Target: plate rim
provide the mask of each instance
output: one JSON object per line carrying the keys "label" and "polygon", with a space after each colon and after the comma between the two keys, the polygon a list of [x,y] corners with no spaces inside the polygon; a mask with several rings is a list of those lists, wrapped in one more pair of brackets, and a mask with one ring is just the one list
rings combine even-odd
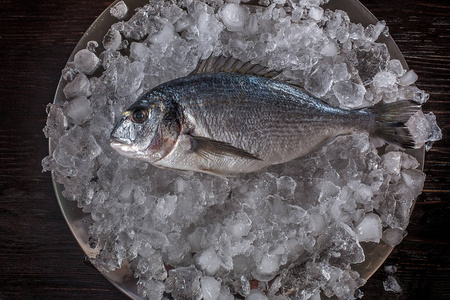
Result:
{"label": "plate rim", "polygon": [[[84,213],[78,206],[76,201],[66,199],[62,194],[64,186],[56,182],[54,171],[51,171],[52,182],[58,204],[66,222],[80,247],[87,256],[92,255],[92,250],[87,243],[86,239],[80,236],[79,232],[73,225],[73,218],[68,214],[74,212],[85,217],[87,222],[83,222],[87,234],[90,213]],[[94,40],[100,43],[102,39],[92,37],[98,36],[103,37],[112,24],[121,21],[110,14],[110,9],[116,4],[123,0],[115,0],[97,17],[82,36],[71,53],[66,63],[72,62],[75,55],[78,51],[85,48],[88,41]],[[353,23],[360,23],[364,26],[371,24],[376,24],[379,20],[358,0],[331,0],[326,4],[320,6],[331,10],[339,9],[343,10],[349,15],[350,19]],[[137,291],[137,282],[128,266],[128,262],[125,260],[121,268],[115,270],[110,272],[104,272],[97,269],[107,280],[123,293],[132,299],[141,300],[148,299],[139,295]],[[375,273],[388,257],[394,248],[381,241],[375,246],[383,249],[383,255],[378,255],[378,261],[374,264],[373,260],[351,265],[352,269],[358,272],[363,279],[367,280]],[[398,46],[390,35],[386,37],[380,34],[380,38],[376,41],[387,45],[390,56],[399,60],[405,70],[409,70],[408,65]],[[128,8],[128,12],[124,20],[128,20],[130,16],[134,13],[135,8],[140,7],[148,3],[148,0],[124,0]],[[62,92],[63,88],[67,83],[61,75],[58,83],[53,100],[53,104],[57,104],[66,100]],[[418,159],[420,165],[418,169],[423,170],[425,155],[425,147],[417,149],[404,151]],[[351,13],[341,7],[346,3],[353,3],[353,8],[357,7],[359,15],[350,16]],[[49,154],[52,155],[55,147],[51,138],[49,138]],[[366,251],[370,251],[370,243],[361,243],[367,259]],[[417,200],[417,196],[413,202],[410,213],[412,213]],[[105,22],[107,22],[102,31],[97,29]],[[364,270],[370,267],[370,271]],[[372,255],[375,251],[371,251]]]}

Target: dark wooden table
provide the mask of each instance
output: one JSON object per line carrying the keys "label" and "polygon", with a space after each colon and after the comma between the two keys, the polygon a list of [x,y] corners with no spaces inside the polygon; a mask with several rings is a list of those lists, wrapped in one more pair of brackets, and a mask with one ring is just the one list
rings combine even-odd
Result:
{"label": "dark wooden table", "polygon": [[[84,255],[71,234],[59,209],[51,182],[50,174],[41,172],[40,160],[48,153],[47,142],[42,132],[46,120],[45,107],[52,100],[63,67],[72,50],[84,32],[100,13],[109,5],[110,1],[14,0],[0,0],[0,231],[0,299],[127,299],[98,272],[84,261]],[[424,191],[418,200],[408,230],[408,235],[386,261],[386,265],[397,265],[396,277],[404,290],[402,295],[384,291],[382,283],[386,276],[385,271],[379,270],[362,289],[365,295],[363,299],[450,299],[450,145],[449,140],[450,98],[450,3],[446,0],[362,0],[364,4],[380,19],[386,20],[391,34],[406,58],[409,65],[419,76],[418,86],[431,94],[430,100],[424,106],[424,110],[434,112],[445,137],[426,154],[425,171],[427,175]]]}

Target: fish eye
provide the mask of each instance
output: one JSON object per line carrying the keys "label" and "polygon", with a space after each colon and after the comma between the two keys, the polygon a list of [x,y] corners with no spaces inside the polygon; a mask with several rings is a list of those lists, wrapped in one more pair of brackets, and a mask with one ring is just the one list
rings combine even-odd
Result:
{"label": "fish eye", "polygon": [[132,121],[136,123],[141,123],[145,122],[148,118],[149,115],[147,110],[143,109],[136,109],[132,114]]}

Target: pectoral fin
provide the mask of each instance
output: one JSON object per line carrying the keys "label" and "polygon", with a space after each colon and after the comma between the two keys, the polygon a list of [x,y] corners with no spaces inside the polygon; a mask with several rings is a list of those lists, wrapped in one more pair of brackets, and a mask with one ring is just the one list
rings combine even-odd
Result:
{"label": "pectoral fin", "polygon": [[217,156],[224,156],[244,158],[254,160],[261,160],[261,159],[250,153],[242,149],[237,148],[233,146],[228,143],[214,140],[208,138],[197,136],[191,136],[192,138],[191,149],[189,149],[204,158],[210,160]]}

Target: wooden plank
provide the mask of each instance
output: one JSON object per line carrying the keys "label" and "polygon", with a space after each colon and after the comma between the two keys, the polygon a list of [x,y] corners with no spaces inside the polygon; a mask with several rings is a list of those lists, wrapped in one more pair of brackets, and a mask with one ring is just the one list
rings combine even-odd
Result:
{"label": "wooden plank", "polygon": [[[51,183],[50,174],[41,172],[40,161],[47,153],[48,146],[42,132],[45,122],[45,107],[53,98],[62,69],[73,48],[84,32],[101,12],[109,5],[109,1],[82,0],[78,1],[49,0],[45,1],[17,1],[8,0],[0,2],[0,71],[0,163],[0,259],[2,263],[0,274],[0,299],[127,299],[98,272],[84,262],[84,255],[72,236],[59,210]],[[427,111],[433,111],[445,135],[426,156],[425,171],[427,175],[423,194],[418,199],[405,240],[395,249],[384,265],[396,265],[398,269],[396,276],[404,290],[402,295],[384,291],[382,284],[387,275],[383,270],[378,270],[362,289],[365,295],[364,299],[450,299],[450,188],[450,143],[449,137],[450,111],[450,7],[448,1],[440,0],[421,1],[417,0],[361,0],[378,18],[386,20],[393,37],[404,54],[409,65],[419,76],[418,86],[431,95],[429,102],[423,107]]]}

